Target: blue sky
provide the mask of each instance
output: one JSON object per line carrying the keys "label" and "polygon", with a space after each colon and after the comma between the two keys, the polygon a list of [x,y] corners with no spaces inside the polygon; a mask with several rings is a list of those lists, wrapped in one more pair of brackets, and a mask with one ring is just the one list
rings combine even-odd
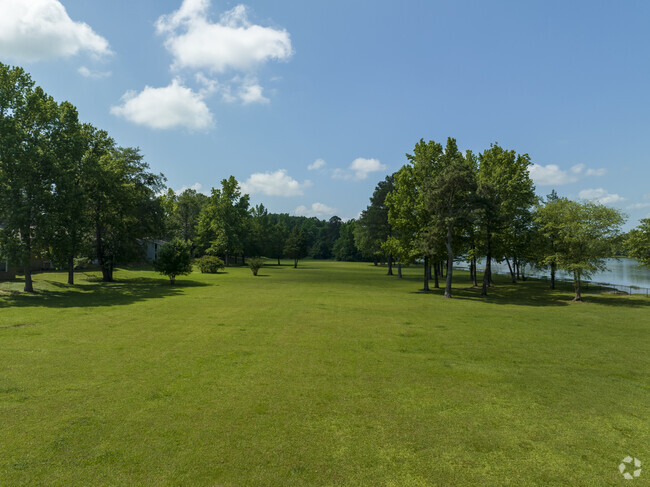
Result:
{"label": "blue sky", "polygon": [[600,201],[622,209],[631,217],[626,229],[650,214],[650,171],[647,160],[650,149],[650,2],[629,2],[341,1],[250,1],[244,4],[214,0],[112,0],[0,0],[0,62],[22,65],[44,89],[58,100],[69,100],[79,108],[81,119],[109,132],[121,146],[139,146],[153,170],[166,174],[170,188],[199,187],[205,192],[232,173],[251,194],[253,203],[263,202],[272,212],[353,218],[366,206],[376,183],[405,163],[405,156],[420,138],[444,142],[449,135],[456,138],[460,148],[479,152],[494,142],[531,156],[537,192],[543,195],[555,188],[561,195]]}

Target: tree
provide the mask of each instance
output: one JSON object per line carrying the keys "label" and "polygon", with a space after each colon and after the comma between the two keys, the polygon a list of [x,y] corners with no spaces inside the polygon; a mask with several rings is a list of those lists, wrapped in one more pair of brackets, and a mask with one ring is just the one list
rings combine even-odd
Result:
{"label": "tree", "polygon": [[249,196],[241,194],[239,184],[233,175],[221,181],[221,189],[213,189],[208,202],[202,210],[198,220],[197,237],[200,248],[204,251],[211,248],[219,254],[224,256],[226,266],[230,266],[230,256],[244,253],[247,225],[247,221],[250,217],[249,212]]}
{"label": "tree", "polygon": [[557,226],[548,226],[544,231],[540,228],[541,220],[539,214],[542,207],[547,204],[557,202],[560,198],[555,190],[551,190],[553,191],[547,196],[545,201],[541,200],[533,212],[533,222],[535,226],[533,239],[535,243],[531,244],[536,248],[536,256],[535,263],[540,266],[548,266],[550,270],[550,289],[555,290],[556,279],[558,248],[559,236],[555,233]]}
{"label": "tree", "polygon": [[650,218],[641,219],[639,226],[629,232],[626,241],[626,243],[629,249],[628,254],[631,257],[637,260],[647,267],[650,267]]}
{"label": "tree", "polygon": [[90,201],[89,216],[94,229],[94,239],[95,253],[102,271],[103,282],[113,281],[113,270],[118,262],[137,260],[141,257],[140,239],[158,237],[163,227],[163,210],[159,199],[155,198],[155,194],[163,188],[164,176],[148,172],[148,167],[138,149],[130,148],[116,148],[113,140],[103,131],[93,130],[87,156],[88,165],[86,190]]}
{"label": "tree", "polygon": [[447,262],[446,283],[444,296],[450,299],[453,272],[454,248],[457,244],[455,237],[457,233],[469,225],[470,218],[475,200],[476,182],[475,178],[476,162],[470,151],[465,158],[458,150],[455,139],[449,137],[444,153],[438,160],[433,169],[433,177],[424,181],[422,189],[426,211],[430,216],[427,230],[433,244],[443,239],[447,255]]}
{"label": "tree", "polygon": [[360,260],[360,254],[354,242],[354,232],[356,225],[355,220],[351,220],[340,225],[340,236],[335,242],[333,248],[333,254],[337,261],[356,261]]}
{"label": "tree", "polygon": [[512,150],[508,151],[493,143],[490,148],[480,154],[477,175],[477,220],[483,233],[484,253],[486,257],[486,265],[483,280],[482,295],[487,296],[487,288],[491,283],[491,262],[494,256],[501,260],[507,257],[512,250],[508,245],[508,240],[512,243],[515,239],[507,237],[510,226],[519,216],[528,211],[535,202],[534,187],[529,175],[530,157],[526,154],[518,155]]}
{"label": "tree", "polygon": [[547,264],[555,263],[557,267],[573,274],[575,291],[574,301],[582,301],[581,286],[583,278],[587,278],[594,272],[605,268],[605,259],[613,255],[613,243],[618,236],[624,219],[620,211],[603,205],[589,202],[581,203],[562,198],[553,201],[549,201],[537,210],[535,218],[540,227],[540,232],[547,238],[553,240],[553,252],[548,254],[545,260]]}
{"label": "tree", "polygon": [[294,260],[294,268],[297,268],[298,261],[307,255],[307,242],[303,230],[296,227],[294,227],[285,244],[284,253],[290,258]]}
{"label": "tree", "polygon": [[192,189],[187,189],[177,195],[171,188],[168,192],[160,197],[162,205],[165,211],[165,226],[166,234],[171,237],[176,236],[187,242],[194,240],[196,233],[196,228],[200,212],[207,202],[208,198],[207,196]]}
{"label": "tree", "polygon": [[57,127],[58,106],[55,101],[39,87],[35,88],[30,76],[18,67],[12,68],[0,63],[0,217],[3,227],[1,236],[3,248],[24,268],[25,283],[24,292],[34,292],[30,268],[32,256],[44,248],[44,231],[51,208],[55,186],[54,175],[54,152],[51,146],[52,131]]}
{"label": "tree", "polygon": [[59,104],[57,128],[52,135],[52,146],[55,153],[54,166],[55,188],[52,207],[47,223],[47,242],[50,256],[53,262],[68,268],[68,284],[74,285],[75,261],[82,249],[84,237],[89,232],[89,223],[87,210],[90,204],[84,185],[87,177],[84,157],[89,143],[90,127],[79,123],[76,107],[67,102]]}
{"label": "tree", "polygon": [[[370,199],[370,204],[362,213],[354,228],[354,236],[355,244],[364,257],[373,259],[376,265],[378,260],[382,259],[387,252],[382,246],[392,234],[392,228],[389,222],[388,215],[388,208],[386,204],[386,198],[389,193],[394,190],[394,175],[390,175],[378,183]],[[387,256],[388,264],[388,274],[392,276],[392,265],[393,255],[389,252]]]}
{"label": "tree", "polygon": [[288,237],[288,232],[286,224],[284,221],[277,221],[270,229],[270,233],[268,237],[267,247],[268,257],[276,258],[279,266],[281,264],[280,260],[284,253],[285,244]]}
{"label": "tree", "polygon": [[425,206],[423,187],[427,180],[433,177],[435,165],[443,154],[443,149],[441,144],[431,141],[425,143],[422,138],[414,148],[413,154],[406,154],[408,161],[394,176],[395,189],[388,194],[385,201],[388,208],[388,214],[389,222],[397,236],[389,238],[384,248],[396,255],[413,258],[418,257],[424,257],[424,290],[429,291],[430,265],[430,258],[438,254],[440,248],[436,239],[438,235],[430,233],[430,215]]}
{"label": "tree", "polygon": [[261,203],[252,208],[250,212],[251,217],[249,220],[249,234],[247,239],[246,252],[249,255],[258,257],[264,255],[270,255],[271,224],[268,211]]}
{"label": "tree", "polygon": [[191,257],[191,247],[189,243],[175,237],[174,239],[163,244],[158,252],[158,257],[154,262],[154,269],[158,272],[169,277],[171,286],[175,283],[175,278],[180,275],[187,275],[192,272]]}

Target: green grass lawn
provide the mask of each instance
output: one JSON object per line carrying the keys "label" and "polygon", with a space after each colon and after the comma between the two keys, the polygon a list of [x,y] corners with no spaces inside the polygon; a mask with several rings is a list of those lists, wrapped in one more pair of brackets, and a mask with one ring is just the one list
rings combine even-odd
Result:
{"label": "green grass lawn", "polygon": [[[572,303],[571,288],[550,292],[542,282],[530,281],[514,285],[501,281],[484,300],[459,272],[453,300],[445,300],[439,291],[421,293],[420,268],[406,269],[404,280],[386,276],[386,269],[362,264],[305,261],[298,268],[265,266],[256,279],[247,268],[231,268],[219,275],[194,274],[179,278],[176,286],[147,270],[119,270],[114,284],[101,284],[95,274],[78,275],[78,287],[67,286],[64,273],[36,274],[34,297],[12,292],[22,286],[20,282],[0,284],[0,485],[6,486],[552,486],[648,485],[650,474],[650,298],[585,293],[586,303]],[[644,461],[641,478],[627,482],[617,468],[627,454]]]}

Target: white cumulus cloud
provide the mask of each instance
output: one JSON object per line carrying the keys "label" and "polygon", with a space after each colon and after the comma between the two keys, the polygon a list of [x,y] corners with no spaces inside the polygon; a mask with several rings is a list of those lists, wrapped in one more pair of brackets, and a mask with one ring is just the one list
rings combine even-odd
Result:
{"label": "white cumulus cloud", "polygon": [[174,191],[176,195],[181,195],[184,191],[188,190],[192,190],[198,192],[196,193],[208,194],[208,192],[204,191],[203,190],[203,186],[201,183],[197,182],[192,185],[192,186],[188,187],[184,185],[179,189]]}
{"label": "white cumulus cloud", "polygon": [[316,202],[309,207],[302,205],[298,206],[294,211],[294,214],[298,216],[314,217],[321,218],[330,217],[334,215],[336,211],[336,208],[330,207],[320,202]]}
{"label": "white cumulus cloud", "polygon": [[0,0],[0,57],[26,62],[38,61],[72,56],[84,51],[99,56],[112,54],[107,40],[93,31],[86,23],[74,21],[70,18],[64,6],[57,0]]}
{"label": "white cumulus cloud", "polygon": [[255,103],[269,103],[269,99],[262,95],[263,89],[260,85],[255,82],[249,83],[244,83],[241,87],[238,94],[240,99],[244,105]]}
{"label": "white cumulus cloud", "polygon": [[626,199],[617,194],[613,194],[609,192],[602,188],[598,188],[596,189],[589,189],[583,190],[579,192],[579,198],[602,204],[611,204],[620,202]]}
{"label": "white cumulus cloud", "polygon": [[650,208],[650,202],[646,202],[644,203],[636,203],[628,206],[627,209],[636,210],[634,209],[639,209]]}
{"label": "white cumulus cloud", "polygon": [[357,158],[352,162],[347,170],[335,169],[332,174],[332,178],[339,179],[355,180],[357,181],[366,179],[371,173],[376,172],[384,171],[388,168],[377,159]]}
{"label": "white cumulus cloud", "polygon": [[180,8],[171,14],[160,17],[156,23],[157,31],[166,36],[165,45],[174,58],[173,68],[207,69],[212,72],[223,72],[228,70],[249,71],[270,60],[288,60],[293,52],[289,33],[285,30],[253,24],[249,21],[247,7],[243,5],[239,5],[221,15],[219,21],[215,23],[209,20],[208,11],[211,5],[211,0],[184,0]]}
{"label": "white cumulus cloud", "polygon": [[201,96],[190,89],[181,85],[180,80],[174,80],[170,86],[160,88],[146,87],[141,93],[130,91],[123,95],[121,105],[112,107],[110,111],[114,115],[122,117],[134,123],[156,129],[169,129],[182,127],[194,130],[202,130],[212,126],[214,122],[212,114]]}
{"label": "white cumulus cloud", "polygon": [[106,72],[94,71],[91,70],[85,66],[81,66],[78,70],[79,74],[87,78],[98,79],[106,78],[111,76],[111,72],[107,71]]}
{"label": "white cumulus cloud", "polygon": [[326,164],[326,162],[322,159],[318,158],[320,159],[316,159],[313,163],[308,166],[308,170],[310,170],[310,171],[319,169],[325,166]]}
{"label": "white cumulus cloud", "polygon": [[558,165],[552,164],[546,165],[536,164],[532,164],[529,170],[531,177],[536,185],[545,186],[558,186],[573,183],[589,176],[603,176],[607,172],[605,168],[597,169],[587,168],[586,165],[581,163],[573,166],[568,170],[561,169]]}
{"label": "white cumulus cloud", "polygon": [[271,173],[253,173],[245,182],[241,183],[242,193],[253,194],[259,193],[270,196],[283,196],[287,197],[303,195],[305,189],[311,186],[311,181],[307,180],[301,183],[288,175],[286,170],[282,169]]}

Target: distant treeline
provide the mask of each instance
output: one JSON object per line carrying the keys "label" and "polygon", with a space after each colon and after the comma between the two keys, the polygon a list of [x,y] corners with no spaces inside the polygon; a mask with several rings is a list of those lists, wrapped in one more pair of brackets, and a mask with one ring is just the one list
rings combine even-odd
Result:
{"label": "distant treeline", "polygon": [[296,260],[308,257],[318,259],[361,260],[362,256],[354,243],[353,231],[355,224],[354,220],[347,222],[336,216],[324,221],[317,218],[271,213],[261,204],[254,207],[250,206],[249,195],[242,194],[235,178],[231,176],[221,182],[221,188],[212,188],[210,197],[189,188],[178,195],[171,189],[159,198],[165,214],[162,236],[166,239],[177,237],[192,243],[195,257],[207,254],[223,257],[226,265],[244,262],[246,257],[262,256],[279,260],[284,257]]}

